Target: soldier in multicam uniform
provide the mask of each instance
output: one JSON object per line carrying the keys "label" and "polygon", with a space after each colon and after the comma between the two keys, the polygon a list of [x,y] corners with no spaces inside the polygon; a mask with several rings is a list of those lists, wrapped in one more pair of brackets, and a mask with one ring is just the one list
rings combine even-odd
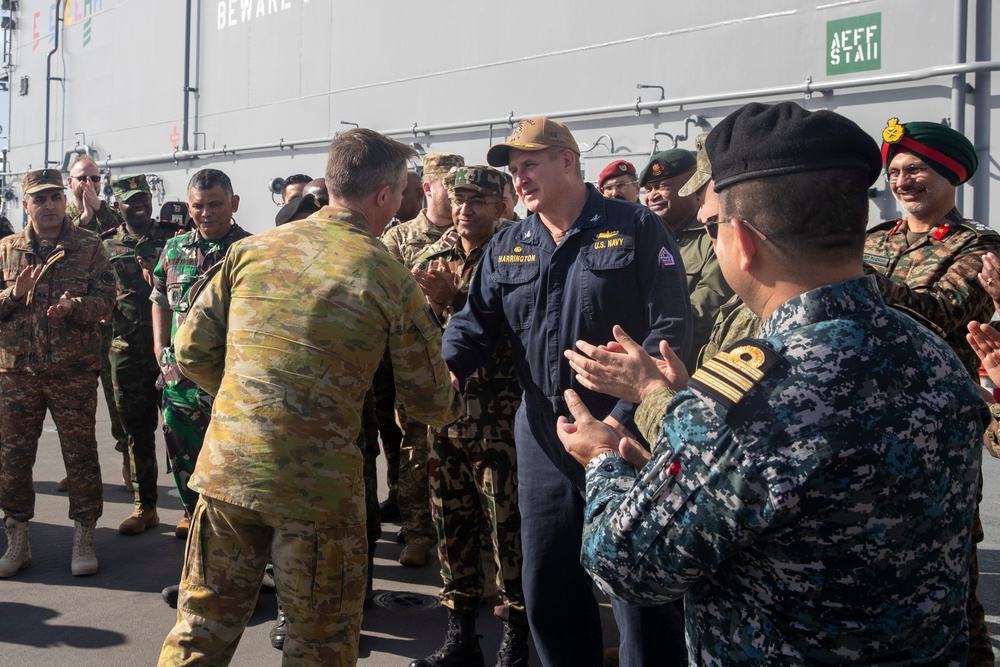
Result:
{"label": "soldier in multicam uniform", "polygon": [[[98,167],[92,157],[83,154],[71,164],[67,181],[71,194],[71,199],[66,209],[66,215],[75,225],[99,234],[122,225],[121,216],[99,197],[101,179]],[[130,469],[129,439],[118,412],[114,395],[112,375],[109,354],[113,334],[110,322],[102,323],[100,379],[110,420],[111,434],[116,443],[115,449],[122,454],[122,476],[125,486],[131,490],[133,486]],[[59,485],[59,490],[66,491],[67,482],[64,478]]]}
{"label": "soldier in multicam uniform", "polygon": [[[394,466],[398,468],[398,482],[396,498],[401,516],[405,544],[398,561],[405,566],[421,566],[425,564],[436,539],[436,533],[431,515],[427,470],[428,442],[427,427],[397,408],[397,418],[403,433],[398,460],[392,461],[392,452],[386,450],[388,475],[392,479]],[[381,240],[390,253],[408,269],[412,269],[418,257],[426,248],[440,239],[452,226],[451,204],[448,195],[452,169],[465,165],[462,156],[448,153],[428,153],[423,160],[423,187],[428,206],[420,211],[416,218],[392,228],[383,234]]]}
{"label": "soldier in multicam uniform", "polygon": [[178,225],[153,221],[151,195],[145,174],[119,177],[112,186],[124,219],[122,226],[102,234],[116,283],[117,297],[111,318],[113,335],[110,354],[115,401],[129,439],[131,459],[131,478],[134,484],[135,504],[133,512],[118,528],[122,534],[138,534],[160,522],[156,511],[158,470],[155,443],[155,435],[159,420],[160,390],[157,385],[160,374],[153,345],[152,305],[150,301],[152,273],[167,240],[181,230]]}
{"label": "soldier in multicam uniform", "polygon": [[[444,644],[429,657],[411,662],[409,667],[438,667],[483,664],[483,656],[475,629],[476,614],[484,599],[484,574],[480,554],[485,546],[496,560],[501,582],[500,597],[509,607],[497,665],[504,667],[528,665],[528,630],[521,585],[520,515],[517,504],[516,456],[513,423],[522,392],[514,369],[509,331],[503,332],[491,359],[467,379],[464,388],[466,411],[458,422],[442,429],[433,429],[428,469],[430,475],[432,510],[438,538],[438,553],[444,585],[439,596],[443,605],[449,609],[449,625]],[[419,257],[413,274],[439,319],[445,327],[451,315],[465,305],[470,282],[505,209],[501,199],[505,180],[501,172],[486,166],[458,167],[451,192],[453,218],[459,241],[433,244]],[[483,533],[491,537],[489,546],[481,543]]]}
{"label": "soldier in multicam uniform", "polygon": [[180,373],[174,357],[173,339],[179,325],[183,322],[190,304],[189,293],[194,283],[222,258],[233,243],[250,235],[232,219],[232,214],[238,210],[239,200],[227,175],[215,168],[198,171],[192,178],[188,186],[189,208],[194,225],[193,230],[167,241],[153,272],[152,309],[154,351],[162,373],[163,387],[162,398],[163,428],[170,470],[173,474],[186,515],[176,528],[177,537],[186,538],[191,514],[197,502],[197,494],[189,488],[188,481],[194,469],[211,415],[212,397]]}
{"label": "soldier in multicam uniform", "polygon": [[[582,560],[602,588],[635,601],[655,602],[684,595],[691,664],[963,664],[968,648],[965,608],[977,472],[987,411],[958,360],[937,334],[884,304],[873,278],[865,275],[861,259],[867,215],[867,188],[880,172],[879,148],[855,123],[828,111],[810,113],[789,102],[771,106],[748,104],[719,123],[706,141],[720,197],[716,250],[727,279],[764,322],[759,338],[742,340],[699,368],[662,418],[653,459],[639,471],[619,455],[620,437],[589,415],[572,392],[566,392],[576,423],[559,420],[563,444],[587,469],[588,518]],[[601,366],[618,368],[617,382],[601,386],[631,400],[644,399],[666,383],[682,384],[686,374],[676,357],[660,366],[618,329],[615,337],[621,351],[584,344],[573,362],[583,387],[597,387]]]}
{"label": "soldier in multicam uniform", "polygon": [[58,430],[60,445],[69,476],[69,517],[75,522],[71,569],[72,575],[88,575],[97,572],[98,564],[93,545],[94,527],[103,510],[101,474],[95,432],[100,343],[99,322],[109,315],[114,298],[114,279],[98,235],[75,227],[65,216],[66,201],[62,176],[56,169],[29,172],[22,178],[23,205],[30,219],[27,229],[0,241],[0,428],[0,504],[4,513],[8,549],[0,561],[0,577],[11,577],[31,562],[27,522],[35,516],[32,470],[47,409]]}
{"label": "soldier in multicam uniform", "polygon": [[164,643],[159,664],[228,664],[253,609],[269,552],[273,560],[277,593],[288,618],[283,664],[356,665],[366,570],[362,456],[355,443],[361,428],[361,404],[385,348],[390,350],[398,393],[412,416],[435,426],[457,420],[463,407],[441,356],[439,327],[411,275],[383,249],[376,237],[398,208],[411,148],[364,128],[340,133],[331,145],[326,173],[332,204],[304,220],[237,243],[198,295],[176,337],[177,358],[184,373],[216,397],[211,424],[191,483],[201,494],[192,523],[175,627]]}
{"label": "soldier in multicam uniform", "polygon": [[[893,117],[883,132],[882,152],[889,186],[907,214],[905,218],[886,222],[871,229],[866,239],[864,259],[877,279],[886,302],[906,309],[935,325],[958,356],[974,381],[978,383],[979,360],[965,338],[969,321],[989,321],[994,311],[992,299],[976,278],[983,266],[982,257],[986,252],[1000,253],[1000,235],[988,226],[964,219],[956,207],[956,188],[973,176],[978,165],[975,148],[967,138],[951,128],[936,122],[900,123]],[[984,536],[977,505],[968,607],[971,640],[969,665],[993,665],[994,657],[985,620],[985,612],[976,592],[978,580],[978,561],[975,546]]]}
{"label": "soldier in multicam uniform", "polygon": [[722,274],[710,239],[703,225],[699,224],[696,215],[701,202],[698,198],[681,195],[680,191],[697,171],[696,158],[689,150],[672,149],[654,154],[639,176],[639,185],[645,188],[645,202],[671,231],[676,239],[686,273],[693,321],[691,355],[686,361],[689,372],[694,370],[697,353],[708,341],[717,315],[721,307],[733,293]]}

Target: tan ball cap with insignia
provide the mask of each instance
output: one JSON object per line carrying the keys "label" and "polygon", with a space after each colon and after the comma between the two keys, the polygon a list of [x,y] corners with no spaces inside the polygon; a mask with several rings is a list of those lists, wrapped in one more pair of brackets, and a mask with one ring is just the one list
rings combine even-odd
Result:
{"label": "tan ball cap with insignia", "polygon": [[509,164],[509,152],[511,148],[528,151],[538,151],[554,147],[569,149],[580,156],[580,149],[572,134],[563,123],[543,117],[534,117],[521,120],[513,129],[508,141],[495,145],[488,150],[487,161],[492,167],[501,167]]}
{"label": "tan ball cap with insignia", "polygon": [[42,191],[52,189],[64,190],[65,186],[61,173],[57,170],[51,169],[43,169],[28,172],[23,176],[21,182],[23,194],[28,195]]}

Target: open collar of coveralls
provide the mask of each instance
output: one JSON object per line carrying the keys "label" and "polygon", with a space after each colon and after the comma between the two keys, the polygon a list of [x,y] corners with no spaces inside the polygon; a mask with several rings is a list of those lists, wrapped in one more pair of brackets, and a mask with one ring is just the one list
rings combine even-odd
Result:
{"label": "open collar of coveralls", "polygon": [[602,227],[607,224],[606,207],[606,198],[592,184],[586,183],[588,195],[583,208],[572,225],[567,231],[558,247],[555,243],[550,232],[537,214],[532,214],[515,225],[519,228],[517,234],[517,241],[525,245],[530,245],[538,247],[552,253],[567,245],[567,240],[589,228]]}

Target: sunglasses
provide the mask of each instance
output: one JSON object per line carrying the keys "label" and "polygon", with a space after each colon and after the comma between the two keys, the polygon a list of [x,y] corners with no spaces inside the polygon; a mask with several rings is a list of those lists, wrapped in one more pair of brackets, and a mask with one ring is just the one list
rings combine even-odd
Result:
{"label": "sunglasses", "polygon": [[[709,237],[713,240],[717,239],[718,233],[718,226],[721,224],[730,224],[732,220],[725,220],[721,221],[717,219],[711,219],[703,223],[703,224]],[[767,236],[756,227],[748,221],[741,219],[740,222],[748,227],[764,241],[770,241]]]}
{"label": "sunglasses", "polygon": [[91,176],[79,176],[71,177],[77,180],[82,181],[86,181],[88,180],[93,183],[100,183],[102,177],[98,175],[93,175]]}

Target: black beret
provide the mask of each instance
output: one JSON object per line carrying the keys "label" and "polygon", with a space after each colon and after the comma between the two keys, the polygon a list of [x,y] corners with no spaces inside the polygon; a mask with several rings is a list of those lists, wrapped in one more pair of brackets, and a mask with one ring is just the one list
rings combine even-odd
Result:
{"label": "black beret", "polygon": [[788,174],[833,169],[856,169],[864,172],[870,185],[880,177],[883,157],[876,142],[854,122],[836,113],[824,110],[809,112],[791,101],[772,105],[752,103],[742,107],[725,118],[710,132],[706,142],[706,151],[711,164],[717,193],[739,182]]}
{"label": "black beret", "polygon": [[277,227],[301,218],[302,214],[310,215],[322,207],[312,194],[307,194],[292,199],[277,212],[275,222]]}

